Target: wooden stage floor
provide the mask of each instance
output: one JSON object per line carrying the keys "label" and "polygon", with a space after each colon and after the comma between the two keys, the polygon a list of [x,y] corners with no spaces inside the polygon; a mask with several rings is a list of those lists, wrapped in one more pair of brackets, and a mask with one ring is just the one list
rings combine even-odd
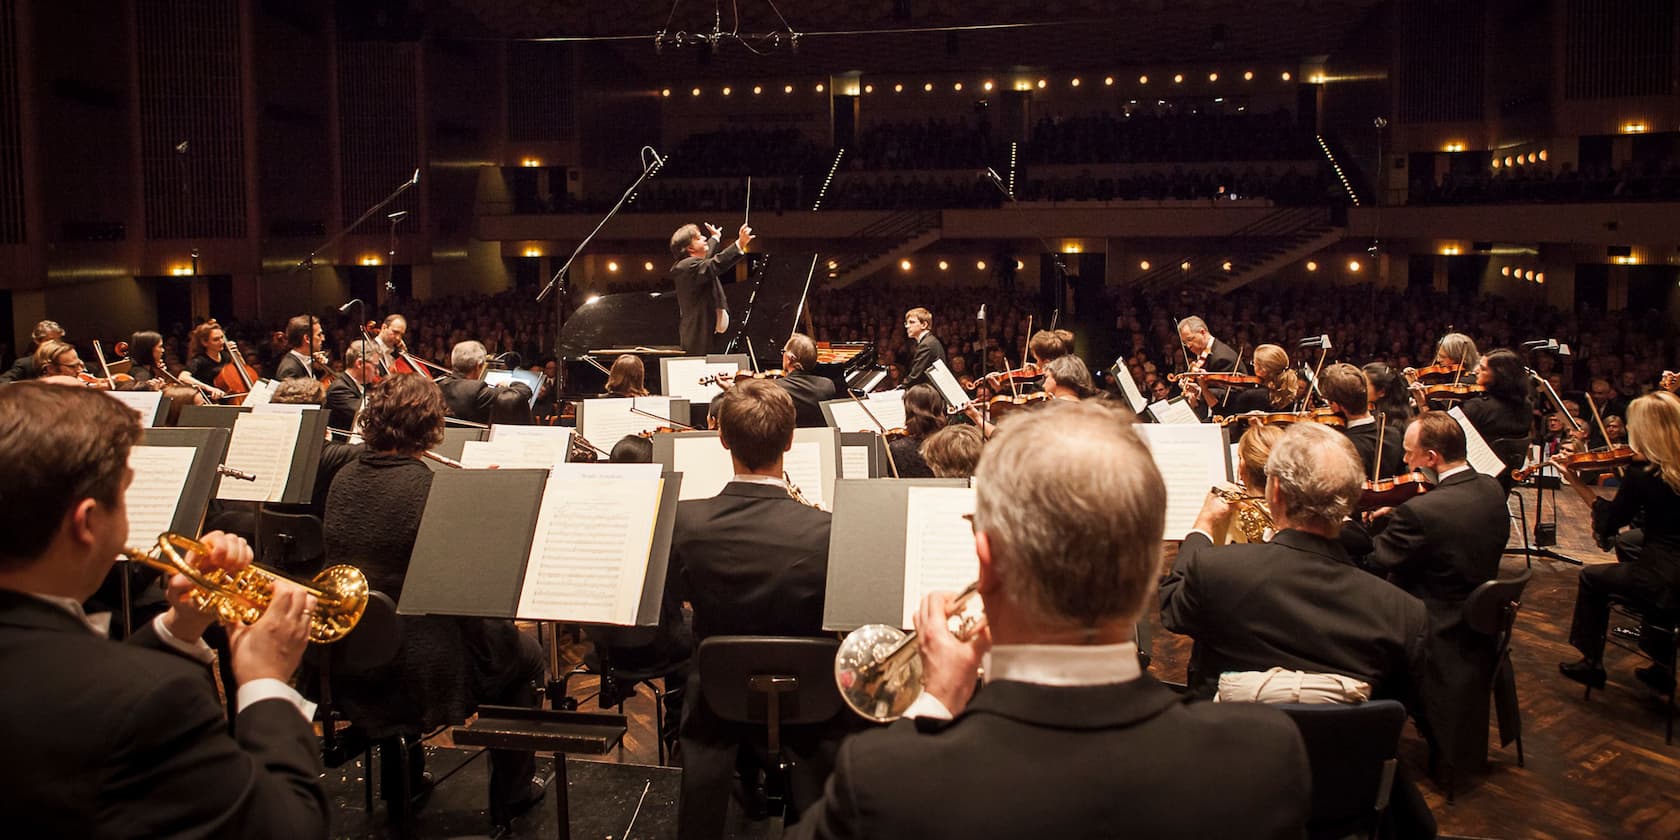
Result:
{"label": "wooden stage floor", "polygon": [[[1514,748],[1500,748],[1490,731],[1489,772],[1462,783],[1455,805],[1446,804],[1444,793],[1426,781],[1423,789],[1444,836],[1487,838],[1680,838],[1680,746],[1664,746],[1664,702],[1632,677],[1632,669],[1644,662],[1613,647],[1607,653],[1610,686],[1584,701],[1582,687],[1559,676],[1556,665],[1579,657],[1566,641],[1575,594],[1578,566],[1554,560],[1535,559],[1512,645],[1522,717],[1526,767],[1518,767]],[[1587,562],[1613,562],[1613,555],[1599,551],[1590,538],[1585,508],[1572,495],[1556,499],[1560,518],[1558,553]],[[644,691],[625,705],[632,725],[622,752],[607,759],[638,764],[656,764],[651,697]],[[1160,629],[1156,622],[1152,672],[1164,679],[1182,681],[1190,642]],[[1410,726],[1401,751],[1421,779],[1426,749]],[[593,696],[592,678],[574,679],[571,696],[585,698]],[[1506,555],[1503,572],[1514,575],[1526,565],[1522,555]],[[738,836],[766,836],[767,825],[736,825]],[[567,658],[575,662],[580,649],[567,648]],[[1530,491],[1528,514],[1534,513]]]}

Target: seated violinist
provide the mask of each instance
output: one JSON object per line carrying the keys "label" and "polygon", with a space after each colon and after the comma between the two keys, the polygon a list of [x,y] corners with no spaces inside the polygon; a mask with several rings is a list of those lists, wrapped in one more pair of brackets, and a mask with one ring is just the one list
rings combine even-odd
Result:
{"label": "seated violinist", "polygon": [[615,359],[610,369],[603,396],[611,398],[647,397],[649,393],[645,386],[645,366],[640,357],[632,354],[622,354]]}
{"label": "seated violinist", "polygon": [[1042,388],[1051,398],[1077,401],[1090,398],[1098,393],[1088,367],[1083,360],[1071,355],[1063,355],[1047,362],[1041,369],[1043,373]]}
{"label": "seated violinist", "polygon": [[109,389],[106,380],[87,375],[85,363],[81,360],[75,347],[61,340],[50,339],[41,343],[34,353],[35,368],[40,371],[40,380],[55,384],[82,385],[96,389]]}
{"label": "seated violinist", "polygon": [[1272,344],[1261,344],[1255,348],[1253,359],[1254,376],[1259,379],[1258,387],[1211,387],[1194,377],[1183,379],[1183,386],[1188,399],[1200,416],[1209,413],[1221,416],[1258,412],[1286,411],[1294,405],[1297,398],[1298,376],[1290,367],[1288,355],[1282,347]]}
{"label": "seated violinist", "polygon": [[[796,423],[798,428],[821,428],[827,425],[821,409],[822,401],[835,399],[837,394],[833,380],[815,373],[817,351],[815,342],[808,335],[794,332],[782,349],[780,376],[767,375],[793,399],[796,410]],[[726,374],[719,377],[718,384],[725,389],[730,388],[736,379],[747,378],[740,373],[732,375]]]}
{"label": "seated violinist", "polygon": [[1374,417],[1369,409],[1370,387],[1362,370],[1350,364],[1340,363],[1325,368],[1320,378],[1320,391],[1347,423],[1342,430],[1358,451],[1366,478],[1384,478],[1405,472],[1403,439],[1404,423]]}
{"label": "seated violinist", "polygon": [[1421,369],[1406,367],[1402,372],[1409,382],[1428,385],[1472,380],[1472,373],[1481,357],[1474,340],[1462,333],[1452,332],[1446,334],[1438,341],[1431,366]]}
{"label": "seated violinist", "polygon": [[905,427],[903,436],[889,432],[889,447],[897,478],[933,478],[933,472],[919,451],[925,439],[946,426],[945,408],[943,399],[932,385],[924,383],[910,387],[904,394]]}

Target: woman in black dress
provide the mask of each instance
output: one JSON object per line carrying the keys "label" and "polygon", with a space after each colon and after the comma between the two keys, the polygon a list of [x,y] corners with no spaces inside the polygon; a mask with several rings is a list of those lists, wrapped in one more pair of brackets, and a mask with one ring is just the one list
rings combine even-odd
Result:
{"label": "woman in black dress", "polygon": [[920,454],[920,447],[926,437],[944,427],[946,423],[943,399],[932,385],[923,383],[913,386],[904,394],[905,420],[904,434],[900,435],[889,433],[889,446],[893,463],[900,478],[922,478],[933,477],[932,470]]}
{"label": "woman in black dress", "polygon": [[212,318],[197,326],[191,333],[186,366],[181,374],[182,381],[200,389],[210,400],[219,400],[226,396],[225,391],[216,385],[216,378],[231,360],[233,355],[226,349],[227,342],[224,329]]}
{"label": "woman in black dress", "polygon": [[134,379],[128,390],[162,390],[167,383],[162,338],[159,333],[152,331],[133,332],[128,345],[126,356],[131,363],[128,374]]}
{"label": "woman in black dress", "polygon": [[[328,563],[355,565],[365,573],[372,588],[400,600],[422,514],[431,488],[432,471],[421,459],[423,452],[443,441],[445,404],[439,386],[423,375],[403,374],[388,378],[369,389],[361,420],[366,452],[338,472],[329,491],[324,520],[324,543]],[[535,682],[544,678],[541,647],[507,620],[427,615],[403,617],[401,647],[392,662],[366,675],[334,681],[346,717],[375,738],[403,731],[424,733],[444,725],[461,723],[482,704],[536,706]],[[491,816],[499,824],[540,798],[543,789],[533,783],[534,757],[530,752],[492,751]]]}

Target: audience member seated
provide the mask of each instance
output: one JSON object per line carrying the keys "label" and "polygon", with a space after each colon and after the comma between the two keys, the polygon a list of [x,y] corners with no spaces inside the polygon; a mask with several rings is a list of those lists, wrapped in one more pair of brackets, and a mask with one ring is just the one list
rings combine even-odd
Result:
{"label": "audience member seated", "polygon": [[[1127,415],[1099,401],[1056,401],[1003,424],[981,458],[973,523],[987,629],[962,642],[945,627],[953,596],[936,592],[923,599],[916,618],[925,691],[900,722],[846,740],[823,798],[787,836],[797,838],[965,838],[1120,834],[1156,838],[1196,838],[1232,834],[1255,838],[1303,837],[1309,802],[1308,763],[1298,733],[1283,713],[1259,705],[1189,702],[1140,670],[1134,633],[1158,574],[1166,500],[1162,480]],[[1148,772],[1114,772],[1117,756],[1147,757]],[[982,661],[985,685],[975,690]]]}

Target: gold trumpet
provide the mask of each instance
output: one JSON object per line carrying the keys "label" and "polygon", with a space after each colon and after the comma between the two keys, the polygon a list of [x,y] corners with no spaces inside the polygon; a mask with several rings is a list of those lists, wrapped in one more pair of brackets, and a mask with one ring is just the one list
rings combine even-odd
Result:
{"label": "gold trumpet", "polygon": [[1235,506],[1237,515],[1236,526],[1246,542],[1253,544],[1265,542],[1265,531],[1273,527],[1273,521],[1263,495],[1247,494],[1244,490],[1217,486],[1211,490],[1228,504]]}
{"label": "gold trumpet", "polygon": [[339,640],[355,627],[365,610],[370,590],[366,577],[359,569],[346,565],[336,565],[323,570],[306,584],[253,565],[235,572],[217,568],[202,569],[186,561],[189,554],[207,555],[212,550],[202,542],[179,534],[166,533],[159,536],[156,548],[149,552],[127,548],[121,553],[128,561],[141,564],[170,575],[182,574],[194,584],[193,602],[200,610],[213,611],[222,623],[253,623],[261,617],[271,602],[276,580],[286,580],[296,584],[318,599],[310,620],[309,638],[311,642],[324,644]]}
{"label": "gold trumpet", "polygon": [[[872,721],[885,723],[898,719],[923,691],[922,670],[916,631],[906,632],[890,625],[870,624],[858,627],[846,636],[836,653],[835,678],[842,699],[857,714]],[[954,612],[947,617],[947,627],[959,640],[968,641],[978,629],[984,612],[980,600],[974,597],[978,584],[969,584],[953,601]]]}

